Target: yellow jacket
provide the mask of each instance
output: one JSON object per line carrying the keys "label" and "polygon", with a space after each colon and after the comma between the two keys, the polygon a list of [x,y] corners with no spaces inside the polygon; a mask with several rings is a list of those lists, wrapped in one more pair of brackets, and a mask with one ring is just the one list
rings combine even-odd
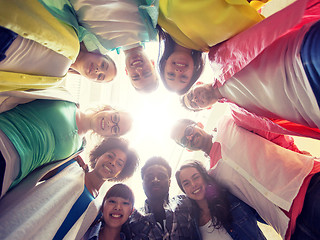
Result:
{"label": "yellow jacket", "polygon": [[[36,0],[0,0],[0,25],[13,31],[25,38],[35,41],[60,54],[61,54],[70,59],[74,62],[75,61],[80,49],[80,45],[76,33],[73,28],[60,22],[54,17]],[[58,85],[62,80],[62,78],[55,77],[39,76],[17,73],[0,71],[0,91],[36,89],[42,89]]]}
{"label": "yellow jacket", "polygon": [[158,24],[166,31],[170,34],[173,39],[179,44],[187,48],[203,51],[208,51],[210,47],[230,38],[240,32],[246,29],[264,19],[246,0],[160,0]]}

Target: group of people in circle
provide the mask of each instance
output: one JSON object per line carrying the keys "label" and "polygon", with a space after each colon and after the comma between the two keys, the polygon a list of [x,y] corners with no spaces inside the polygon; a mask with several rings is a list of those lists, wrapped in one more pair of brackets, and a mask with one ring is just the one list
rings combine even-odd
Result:
{"label": "group of people in circle", "polygon": [[[152,94],[159,85],[157,69],[163,86],[181,96],[182,105],[193,112],[207,109],[217,102],[228,102],[232,113],[222,118],[216,131],[207,134],[201,124],[189,119],[182,119],[173,127],[171,138],[184,148],[203,151],[210,160],[210,171],[197,159],[183,163],[175,174],[178,185],[184,194],[169,199],[169,193],[172,171],[169,163],[160,156],[150,158],[141,169],[141,177],[147,198],[144,209],[134,210],[134,192],[123,183],[113,184],[104,197],[99,214],[84,230],[83,239],[265,239],[256,221],[271,225],[283,239],[320,239],[317,221],[320,217],[316,199],[319,195],[320,166],[317,159],[296,146],[291,135],[320,139],[320,46],[320,3],[315,0],[298,0],[267,18],[262,15],[260,9],[269,1],[259,0],[206,0],[202,1],[164,0],[137,1],[125,0],[111,1],[65,0],[0,1],[0,186],[1,198],[12,192],[31,174],[45,166],[55,164],[46,175],[38,179],[45,183],[70,167],[81,168],[84,180],[83,191],[52,236],[52,240],[65,238],[90,203],[98,197],[100,189],[106,181],[119,182],[128,181],[138,167],[139,157],[122,135],[131,130],[132,118],[130,114],[105,105],[83,111],[61,84],[68,79],[69,74],[79,74],[88,79],[103,84],[113,81],[117,73],[117,64],[108,55],[109,51],[124,51],[126,72],[133,87],[139,92]],[[91,132],[101,139],[90,152],[89,159],[82,160],[80,154],[86,146],[85,134]],[[144,51],[144,42],[159,41],[159,54],[157,68]],[[199,80],[207,60],[213,69],[212,83],[203,84]],[[7,231],[0,228],[0,236]]]}

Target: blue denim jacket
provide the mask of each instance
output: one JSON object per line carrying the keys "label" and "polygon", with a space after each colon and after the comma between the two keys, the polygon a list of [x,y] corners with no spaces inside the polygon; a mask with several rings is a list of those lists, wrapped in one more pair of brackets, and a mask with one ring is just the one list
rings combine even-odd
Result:
{"label": "blue denim jacket", "polygon": [[[260,217],[255,210],[245,203],[230,193],[228,193],[228,199],[231,206],[230,210],[232,215],[232,220],[231,227],[225,229],[234,240],[266,240],[266,239],[262,232],[257,224],[257,220],[264,222]],[[194,240],[201,240],[201,234],[197,223],[194,221],[195,226],[196,224],[197,234]]]}

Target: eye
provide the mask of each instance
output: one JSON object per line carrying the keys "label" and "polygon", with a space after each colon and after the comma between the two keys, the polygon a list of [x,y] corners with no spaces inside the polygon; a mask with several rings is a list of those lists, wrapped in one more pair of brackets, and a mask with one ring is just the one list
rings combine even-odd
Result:
{"label": "eye", "polygon": [[123,202],[124,205],[130,205],[130,202],[126,201],[127,202]]}
{"label": "eye", "polygon": [[114,157],[112,154],[108,153],[107,156],[108,158],[113,159]]}
{"label": "eye", "polygon": [[122,167],[123,165],[122,161],[117,161],[118,166]]}
{"label": "eye", "polygon": [[111,203],[116,203],[116,201],[112,199],[109,199],[108,202]]}
{"label": "eye", "polygon": [[111,133],[115,136],[117,136],[119,134],[120,130],[121,129],[117,126],[113,126],[111,129]]}
{"label": "eye", "polygon": [[183,187],[185,187],[189,185],[189,182],[184,182],[183,185]]}
{"label": "eye", "polygon": [[111,116],[111,121],[116,124],[119,123],[120,119],[120,117],[118,113],[116,113]]}

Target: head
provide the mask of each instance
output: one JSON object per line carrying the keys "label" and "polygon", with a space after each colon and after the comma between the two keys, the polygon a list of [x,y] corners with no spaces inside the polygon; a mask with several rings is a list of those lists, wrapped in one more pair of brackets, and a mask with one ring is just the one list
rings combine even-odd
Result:
{"label": "head", "polygon": [[109,106],[105,105],[105,106],[98,107],[94,109],[90,109],[87,111],[90,115],[90,129],[97,134],[104,137],[114,137],[121,136],[128,132],[131,128],[132,124],[132,119],[131,115],[127,112],[115,110]]}
{"label": "head", "polygon": [[155,69],[154,62],[149,59],[144,50],[141,46],[133,48],[124,51],[125,55],[126,72],[130,79],[133,86],[137,91],[149,93],[157,89],[158,85],[158,80]]}
{"label": "head", "polygon": [[171,134],[171,138],[177,142],[181,146],[190,150],[205,150],[209,144],[211,148],[212,142],[212,136],[203,130],[204,126],[200,123],[196,123],[195,121],[188,119],[180,119],[174,126],[172,129]]}
{"label": "head", "polygon": [[149,201],[155,200],[157,201],[162,200],[166,200],[168,197],[171,180],[171,168],[168,162],[164,158],[160,157],[152,157],[146,161],[145,165],[141,168],[141,176],[143,181],[143,185],[144,191]]}
{"label": "head", "polygon": [[178,185],[183,192],[191,199],[198,201],[205,199],[206,189],[207,186],[210,181],[210,177],[207,172],[205,168],[201,163],[201,162],[195,160],[193,161],[189,161],[183,164],[180,168],[175,174]]}
{"label": "head", "polygon": [[183,95],[181,99],[182,105],[188,109],[195,111],[198,111],[204,109],[209,108],[218,101],[218,99],[215,95],[211,84],[198,84],[198,83],[192,87],[187,93]]}
{"label": "head", "polygon": [[136,169],[139,162],[139,158],[135,151],[129,148],[128,141],[122,138],[106,138],[91,151],[89,159],[91,168],[102,178],[106,180],[113,181],[123,181],[131,177]]}
{"label": "head", "polygon": [[190,88],[197,80],[200,76],[204,68],[204,63],[203,52],[195,50],[185,51],[181,51],[182,48],[173,40],[169,34],[165,32],[158,26],[159,34],[159,46],[163,45],[163,52],[159,50],[159,57],[158,62],[159,72],[162,80],[165,86],[168,90],[173,91],[180,95],[186,93]]}
{"label": "head", "polygon": [[127,185],[119,183],[112,186],[107,192],[105,196],[103,201],[101,210],[103,215],[103,220],[105,224],[105,227],[116,228],[120,230],[122,225],[127,221],[133,210],[134,202],[134,195],[131,189]]}
{"label": "head", "polygon": [[208,203],[207,205],[210,211],[211,217],[213,221],[213,225],[216,229],[222,226],[226,227],[230,223],[231,219],[230,208],[228,200],[226,194],[226,189],[217,182],[207,172],[205,168],[201,162],[196,160],[187,161],[187,162],[180,166],[179,170],[175,174],[178,185],[183,192],[190,198],[193,204],[194,208],[193,214],[199,219],[201,213],[200,211],[199,204],[204,201]]}
{"label": "head", "polygon": [[81,48],[80,52],[75,62],[71,67],[80,74],[88,79],[96,82],[103,83],[109,82],[113,80],[117,73],[116,65],[112,59],[107,55],[103,55],[99,53],[88,52],[85,48]]}

